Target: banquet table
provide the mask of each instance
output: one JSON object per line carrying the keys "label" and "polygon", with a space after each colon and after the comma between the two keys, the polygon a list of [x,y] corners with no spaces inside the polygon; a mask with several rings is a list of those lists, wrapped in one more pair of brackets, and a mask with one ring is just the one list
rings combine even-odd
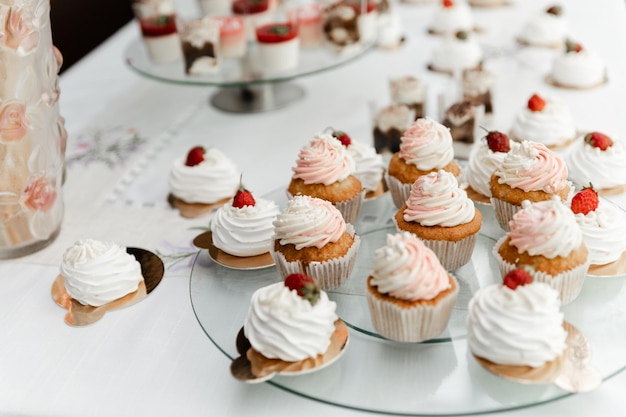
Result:
{"label": "banquet table", "polygon": [[[207,102],[218,87],[178,85],[153,80],[137,74],[125,62],[126,47],[140,35],[136,22],[131,22],[61,76],[61,110],[68,130],[67,179],[64,188],[65,214],[60,236],[48,247],[31,255],[0,263],[0,415],[49,416],[214,416],[253,415],[262,417],[330,415],[348,417],[374,414],[300,396],[269,384],[245,384],[230,377],[230,360],[209,339],[196,319],[190,300],[190,274],[198,249],[191,244],[199,229],[208,227],[210,216],[186,220],[167,204],[167,177],[172,161],[195,145],[215,146],[233,159],[242,170],[245,186],[259,196],[286,186],[298,151],[315,133],[333,125],[361,141],[372,141],[372,109],[389,102],[388,78],[412,74],[428,82],[427,114],[438,119],[438,96],[455,86],[449,77],[429,72],[425,67],[438,40],[424,33],[433,5],[391,4],[401,17],[406,35],[406,44],[395,50],[376,49],[343,66],[292,81],[305,88],[305,97],[284,108],[265,113],[235,114],[218,111]],[[518,48],[512,38],[529,12],[546,6],[542,0],[517,1],[501,10],[473,9],[481,31],[479,40],[491,58],[485,65],[497,72],[495,114],[489,126],[507,131],[517,111],[534,91],[556,94],[567,100],[580,131],[601,130],[625,137],[623,100],[626,84],[626,4],[621,0],[564,2],[572,35],[597,51],[607,63],[609,84],[589,91],[558,90],[544,82],[553,52]],[[65,311],[54,303],[50,293],[64,250],[80,238],[111,240],[126,246],[144,248],[160,254],[167,268],[162,282],[146,299],[128,308],[108,313],[98,322],[86,327],[71,327],[63,322]],[[518,417],[544,415],[626,415],[626,371],[606,379],[597,390],[519,409],[490,413],[495,416]],[[194,0],[178,1],[182,15],[191,16],[198,12]],[[613,200],[624,207],[623,196]]]}

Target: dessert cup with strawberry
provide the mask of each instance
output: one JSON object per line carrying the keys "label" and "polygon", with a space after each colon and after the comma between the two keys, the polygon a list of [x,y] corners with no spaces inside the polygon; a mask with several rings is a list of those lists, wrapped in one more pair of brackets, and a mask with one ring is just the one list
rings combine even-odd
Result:
{"label": "dessert cup with strawberry", "polygon": [[533,14],[526,22],[522,28],[517,38],[518,41],[521,45],[547,48],[560,49],[564,47],[567,36],[568,27],[562,6],[553,5],[538,13]]}
{"label": "dessert cup with strawberry", "polygon": [[443,268],[434,252],[424,245],[415,235],[405,232],[393,235],[388,235],[386,245],[376,250],[373,261],[373,268],[367,280],[367,291],[366,296],[373,327],[381,335],[389,339],[401,342],[419,342],[433,338],[444,331],[448,323],[459,292],[457,280]]}
{"label": "dessert cup with strawberry", "polygon": [[449,171],[457,177],[460,173],[460,169],[454,158],[453,142],[448,128],[429,118],[422,118],[413,122],[411,126],[401,136],[400,150],[392,155],[385,178],[396,207],[402,207],[409,196],[414,183],[420,176],[441,170]]}
{"label": "dessert cup with strawberry", "polygon": [[[321,368],[333,362],[344,350],[348,342],[348,328],[336,314],[336,303],[331,301],[315,279],[303,274],[290,274],[283,281],[260,288],[252,295],[248,312],[244,325],[237,338],[237,348],[249,373],[243,379],[247,382],[257,382],[271,378],[275,374],[296,374]],[[230,366],[234,376],[238,375],[235,371],[237,360]]]}
{"label": "dessert cup with strawberry", "polygon": [[564,101],[558,98],[550,96],[542,96],[538,94],[533,94],[529,99],[526,106],[518,112],[511,129],[511,138],[518,141],[525,140],[541,143],[552,149],[561,149],[571,144],[576,137],[576,129],[574,123],[574,118],[567,105]]}
{"label": "dessert cup with strawberry", "polygon": [[207,149],[201,146],[196,146],[189,151],[186,157],[179,158],[174,161],[168,179],[171,194],[168,199],[171,205],[179,210],[182,216],[191,218],[201,216],[209,213],[232,198],[239,188],[240,171],[237,167],[225,154],[213,147]]}
{"label": "dessert cup with strawberry", "polygon": [[490,186],[490,179],[495,169],[501,165],[505,157],[511,150],[518,147],[520,143],[510,141],[507,135],[498,131],[487,131],[487,134],[477,143],[473,147],[470,153],[467,167],[463,172],[463,179],[468,185],[467,192],[469,197],[475,202],[486,204],[490,204],[491,191]]}
{"label": "dessert cup with strawberry", "polygon": [[605,63],[601,57],[595,52],[579,43],[568,40],[563,52],[556,56],[553,62],[552,69],[548,81],[555,86],[570,89],[586,89],[598,87],[606,83],[607,79]]}
{"label": "dessert cup with strawberry", "polygon": [[340,140],[327,133],[319,133],[309,143],[300,150],[287,191],[290,197],[303,195],[320,198],[328,201],[340,211],[346,222],[351,223],[355,222],[359,215],[365,194],[361,181],[354,174],[356,165],[354,160]]}
{"label": "dessert cup with strawberry", "polygon": [[564,327],[563,316],[558,292],[545,283],[538,282],[532,268],[523,267],[511,270],[504,276],[502,284],[493,284],[485,287],[476,292],[469,302],[467,322],[468,335],[467,340],[469,350],[479,361],[489,369],[492,365],[509,366],[518,368],[517,377],[523,377],[526,373],[525,368],[530,368],[527,373],[535,379],[552,381],[558,371],[558,360],[566,349],[567,332]]}
{"label": "dessert cup with strawberry", "polygon": [[520,210],[524,200],[535,202],[549,200],[556,196],[562,201],[566,201],[573,190],[571,183],[567,180],[568,174],[568,169],[563,159],[544,145],[539,143],[528,141],[522,141],[519,146],[507,153],[502,162],[494,171],[490,179],[491,201],[497,221],[502,229],[509,231],[509,222],[515,213]]}
{"label": "dessert cup with strawberry", "polygon": [[247,39],[245,23],[243,18],[239,16],[221,16],[216,18],[220,23],[219,48],[219,54],[222,59],[228,59],[232,58],[237,59],[245,56],[247,49]]}
{"label": "dessert cup with strawberry", "polygon": [[493,251],[501,273],[505,275],[512,270],[522,266],[532,266],[535,270],[535,281],[546,283],[559,292],[563,305],[572,302],[580,293],[590,262],[589,252],[583,240],[583,235],[573,212],[555,195],[551,200],[535,202],[523,201],[521,210],[516,213],[510,223],[510,231],[495,244]]}
{"label": "dessert cup with strawberry", "polygon": [[618,260],[626,250],[626,218],[623,212],[616,206],[606,200],[599,198],[593,187],[581,189],[572,199],[570,207],[583,234],[583,240],[589,251],[591,267],[610,264]]}
{"label": "dessert cup with strawberry", "polygon": [[140,26],[143,41],[146,46],[150,59],[156,63],[164,63],[174,61],[181,58],[182,54],[181,43],[176,24],[176,15],[172,0],[134,0],[133,4],[133,10]]}
{"label": "dessert cup with strawberry", "polygon": [[213,245],[225,253],[238,257],[251,257],[265,254],[269,254],[273,239],[274,231],[273,222],[280,210],[275,202],[259,197],[255,198],[252,193],[241,186],[231,201],[217,209],[210,223]]}
{"label": "dessert cup with strawberry", "polygon": [[282,72],[292,70],[298,66],[299,58],[299,47],[300,43],[297,26],[292,23],[287,22],[285,23],[270,23],[256,28],[256,34],[261,70],[265,72]]}
{"label": "dessert cup with strawberry", "polygon": [[621,194],[626,191],[626,145],[622,140],[614,136],[610,136],[602,132],[594,131],[583,135],[574,142],[566,156],[566,160],[569,170],[569,179],[579,186],[587,185],[591,182],[598,193],[602,195],[612,195]]}
{"label": "dessert cup with strawberry", "polygon": [[250,42],[256,39],[256,34],[255,32],[257,27],[270,23],[273,17],[273,10],[271,9],[269,0],[234,0],[232,4],[232,11],[233,15],[243,18],[246,27],[247,37]]}
{"label": "dessert cup with strawberry", "polygon": [[274,222],[274,239],[271,253],[276,263],[279,273],[284,277],[293,273],[304,273],[318,280],[322,289],[327,290],[335,289],[343,284],[350,276],[355,263],[356,256],[361,239],[356,234],[353,226],[345,221],[341,213],[328,201],[307,196],[297,195],[288,201],[287,207],[280,212]]}
{"label": "dessert cup with strawberry", "polygon": [[435,35],[452,35],[459,31],[465,31],[470,32],[474,30],[474,20],[470,9],[466,3],[458,0],[442,0],[439,7],[435,11],[428,26],[428,32]]}
{"label": "dessert cup with strawberry", "polygon": [[414,182],[409,196],[404,204],[395,214],[393,219],[398,230],[411,232],[421,239],[427,247],[434,251],[444,268],[448,270],[454,270],[464,265],[470,261],[482,223],[482,214],[468,197],[465,191],[459,188],[456,178],[452,173],[441,170],[421,176]]}

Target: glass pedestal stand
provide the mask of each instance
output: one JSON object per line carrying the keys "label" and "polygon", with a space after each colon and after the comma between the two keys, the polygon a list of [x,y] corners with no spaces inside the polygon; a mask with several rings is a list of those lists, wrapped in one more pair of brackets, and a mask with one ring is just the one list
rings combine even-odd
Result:
{"label": "glass pedestal stand", "polygon": [[275,110],[283,108],[300,99],[305,96],[305,90],[297,84],[285,82],[283,83],[274,83],[252,84],[239,87],[231,87],[221,89],[210,98],[210,103],[215,107],[220,110],[232,113],[255,113]]}

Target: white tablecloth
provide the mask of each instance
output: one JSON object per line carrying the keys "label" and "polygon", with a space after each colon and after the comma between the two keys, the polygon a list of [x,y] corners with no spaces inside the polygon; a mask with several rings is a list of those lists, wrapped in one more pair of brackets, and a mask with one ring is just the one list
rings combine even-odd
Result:
{"label": "white tablecloth", "polygon": [[[330,125],[345,130],[358,140],[371,141],[371,104],[389,103],[388,78],[412,73],[429,83],[429,114],[436,119],[436,96],[451,84],[445,76],[426,72],[425,65],[437,40],[423,34],[433,6],[393,5],[401,12],[408,38],[404,47],[392,52],[377,50],[348,65],[296,81],[307,90],[305,98],[282,110],[261,114],[239,115],[219,112],[206,103],[213,87],[189,87],[159,83],[136,75],[123,63],[124,48],[139,34],[133,21],[61,77],[61,113],[66,117],[70,140],[68,146],[68,176],[65,191],[66,213],[61,235],[50,247],[30,256],[0,263],[0,415],[93,416],[144,415],[148,416],[245,415],[270,416],[313,415],[363,416],[368,414],[301,398],[266,384],[250,386],[234,380],[229,373],[229,361],[211,342],[194,318],[189,293],[190,264],[195,250],[189,242],[199,232],[193,227],[207,227],[209,218],[185,220],[166,205],[167,175],[171,161],[196,144],[213,145],[225,152],[243,169],[245,185],[260,196],[288,183],[297,151],[315,133]],[[546,2],[518,0],[517,6],[496,10],[475,10],[475,16],[484,33],[480,39],[490,53],[501,50],[506,55],[487,64],[499,71],[493,127],[507,131],[515,114],[533,91],[560,95],[569,103],[579,130],[601,130],[625,136],[622,101],[626,88],[626,14],[623,0],[566,2],[566,11],[574,37],[599,52],[608,65],[610,83],[604,87],[586,92],[557,90],[542,82],[549,65],[549,53],[517,50],[511,38],[531,10],[539,10]],[[111,239],[123,245],[141,247],[162,253],[168,268],[161,284],[148,298],[130,308],[107,314],[99,323],[83,328],[71,328],[63,322],[64,311],[53,303],[49,292],[63,251],[78,238]],[[526,409],[492,414],[501,416],[571,415],[623,415],[626,411],[626,372],[621,372],[593,392]],[[195,14],[195,4],[190,0],[178,2],[183,14]],[[502,18],[494,21],[493,14],[498,12]]]}

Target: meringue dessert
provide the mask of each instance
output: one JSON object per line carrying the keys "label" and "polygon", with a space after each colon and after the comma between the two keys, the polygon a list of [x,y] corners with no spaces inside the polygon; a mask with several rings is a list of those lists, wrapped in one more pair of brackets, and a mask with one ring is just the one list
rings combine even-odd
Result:
{"label": "meringue dessert", "polygon": [[585,89],[600,86],[606,82],[606,67],[601,57],[595,52],[585,47],[578,43],[567,41],[564,52],[560,54],[554,59],[550,77],[551,81],[555,86],[559,87],[575,89]]}

